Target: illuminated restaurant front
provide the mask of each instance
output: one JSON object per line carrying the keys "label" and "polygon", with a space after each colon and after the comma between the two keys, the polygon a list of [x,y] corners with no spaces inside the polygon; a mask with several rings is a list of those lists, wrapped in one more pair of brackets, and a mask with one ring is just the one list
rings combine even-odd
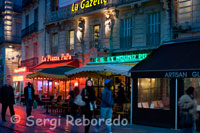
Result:
{"label": "illuminated restaurant front", "polygon": [[22,95],[24,91],[23,90],[25,86],[26,86],[29,81],[30,83],[30,79],[28,79],[25,77],[33,72],[29,72],[28,68],[26,67],[20,67],[22,68],[18,68],[14,69],[14,73],[12,77],[12,85],[15,89],[15,95],[18,101],[19,100],[21,100],[17,98],[20,98],[18,97]]}
{"label": "illuminated restaurant front", "polygon": [[77,68],[79,66],[78,61],[79,60],[73,59],[73,58],[70,54],[66,53],[68,54],[61,54],[61,56],[54,56],[42,57],[42,63],[32,68],[34,72],[33,74],[27,75],[27,78],[31,79],[31,81],[33,84],[35,88],[35,94],[39,96],[41,98],[43,95],[44,97],[51,96],[55,98],[56,98],[61,95],[61,99],[67,99],[68,97],[68,92],[74,88],[80,86],[84,81],[84,79],[76,79],[68,81],[67,82],[67,78],[64,74],[64,72]]}

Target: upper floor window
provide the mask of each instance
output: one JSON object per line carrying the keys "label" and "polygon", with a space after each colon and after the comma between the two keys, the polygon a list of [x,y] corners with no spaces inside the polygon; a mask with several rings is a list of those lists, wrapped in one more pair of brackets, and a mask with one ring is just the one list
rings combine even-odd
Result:
{"label": "upper floor window", "polygon": [[38,22],[38,9],[37,7],[34,11],[34,22]]}
{"label": "upper floor window", "polygon": [[53,35],[52,33],[52,38],[51,49],[51,53],[52,55],[56,55],[58,51],[58,33],[54,33]]}
{"label": "upper floor window", "polygon": [[58,4],[58,0],[51,0],[51,11],[57,11],[59,6]]}
{"label": "upper floor window", "polygon": [[100,25],[96,25],[94,26],[93,27],[93,40],[92,47],[99,49],[100,49]]}
{"label": "upper floor window", "polygon": [[126,19],[122,19],[120,23],[120,29],[121,27],[120,32],[120,48],[131,48],[132,46],[132,18],[128,18]]}
{"label": "upper floor window", "polygon": [[74,42],[75,38],[74,34],[75,34],[74,30],[70,30],[69,33],[69,38],[70,48],[68,49],[73,50],[74,50],[74,46],[75,42],[75,40]]}
{"label": "upper floor window", "polygon": [[29,25],[29,15],[26,15],[25,20],[25,27],[28,27]]}
{"label": "upper floor window", "polygon": [[160,37],[161,31],[160,33],[161,27],[160,29],[161,25],[160,23],[161,23],[160,13],[151,13],[153,14],[148,14],[147,19],[147,45],[152,45],[150,46],[155,45],[153,46],[158,45],[160,44]]}

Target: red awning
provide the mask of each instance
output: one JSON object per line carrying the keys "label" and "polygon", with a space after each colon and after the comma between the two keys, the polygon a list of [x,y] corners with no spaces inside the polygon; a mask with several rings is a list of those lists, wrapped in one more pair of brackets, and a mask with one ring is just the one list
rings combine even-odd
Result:
{"label": "red awning", "polygon": [[64,61],[60,62],[62,61],[54,62],[44,62],[35,66],[30,69],[35,70],[37,70],[49,68],[53,68],[61,66],[67,66],[71,67],[78,68],[79,66],[78,60],[71,60],[73,61],[69,61],[65,62],[67,61],[62,62]]}

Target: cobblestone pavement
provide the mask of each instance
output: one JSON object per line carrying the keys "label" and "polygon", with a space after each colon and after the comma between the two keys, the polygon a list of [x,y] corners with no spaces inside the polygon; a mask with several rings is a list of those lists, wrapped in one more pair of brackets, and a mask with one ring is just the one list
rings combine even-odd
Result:
{"label": "cobblestone pavement", "polygon": [[[0,133],[26,133],[33,133],[37,132],[42,133],[64,133],[62,132],[71,133],[83,133],[84,131],[84,127],[82,126],[74,126],[68,125],[66,124],[70,122],[65,120],[67,119],[66,118],[53,115],[46,115],[44,112],[46,111],[41,107],[33,110],[32,114],[34,118],[29,120],[26,119],[26,116],[25,107],[19,106],[15,106],[15,113],[21,117],[21,120],[16,124],[12,124],[10,121],[9,111],[7,111],[7,122],[2,122],[1,117],[0,120]],[[151,127],[142,126],[134,125],[129,125],[125,127],[114,127],[113,125],[112,129],[113,133],[178,133],[178,131],[168,129]],[[51,120],[54,119],[59,120],[60,124],[61,125],[56,127],[58,128],[53,129],[54,126],[50,125],[50,121],[55,124],[55,121]],[[101,126],[103,127],[98,131],[101,133],[107,132],[105,126]],[[47,121],[46,122],[45,125],[40,122],[36,121],[39,119]],[[93,132],[93,127],[91,127],[90,130],[91,133]],[[38,124],[36,126],[36,122],[40,123]],[[0,111],[1,109],[1,104],[0,106]],[[59,125],[58,121],[57,124],[58,125]]]}

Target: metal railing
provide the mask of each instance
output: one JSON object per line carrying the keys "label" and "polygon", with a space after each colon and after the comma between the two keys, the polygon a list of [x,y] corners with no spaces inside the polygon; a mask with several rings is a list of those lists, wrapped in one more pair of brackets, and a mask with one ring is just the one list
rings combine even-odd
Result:
{"label": "metal railing", "polygon": [[22,30],[22,38],[23,38],[33,33],[38,31],[38,22],[36,22],[32,24],[26,28]]}
{"label": "metal railing", "polygon": [[23,60],[21,62],[21,67],[28,67],[29,68],[34,66],[38,64],[38,57],[34,57],[29,59]]}
{"label": "metal railing", "polygon": [[83,10],[80,10],[76,12],[72,13],[71,10],[71,6],[65,7],[67,8],[60,9],[56,11],[49,12],[47,15],[46,22],[49,23],[62,20],[72,18],[77,15],[78,15],[91,12],[96,10],[110,7],[114,7],[125,4],[130,4],[128,3],[140,1],[141,0],[108,0],[108,3],[104,5],[98,5],[94,7],[87,8]]}
{"label": "metal railing", "polygon": [[38,1],[39,0],[22,0],[22,8],[24,8],[29,5]]}
{"label": "metal railing", "polygon": [[19,36],[1,36],[0,39],[0,43],[6,42],[7,43],[14,43],[21,44],[21,37]]}

